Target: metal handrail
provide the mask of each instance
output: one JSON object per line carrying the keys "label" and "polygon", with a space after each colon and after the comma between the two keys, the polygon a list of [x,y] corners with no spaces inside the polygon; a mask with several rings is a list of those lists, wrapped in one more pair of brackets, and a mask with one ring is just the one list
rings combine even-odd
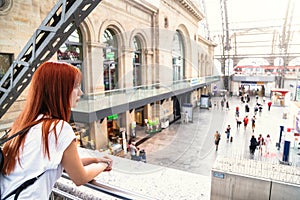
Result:
{"label": "metal handrail", "polygon": [[[87,93],[86,96],[92,95],[95,96],[107,95],[111,95],[119,93],[125,93],[129,91],[134,91],[140,89],[148,88],[151,87],[162,86],[162,83],[164,86],[168,85],[170,86],[183,83],[190,84],[191,80],[196,78],[190,78],[181,80],[173,81],[169,81],[161,83],[156,83],[152,84],[142,85],[131,87],[122,88],[110,90],[105,91],[101,91],[92,93]],[[206,85],[207,84],[210,84],[211,82],[218,81],[220,76],[218,75],[214,75],[216,76],[212,76],[198,77],[197,78],[205,80]]]}
{"label": "metal handrail", "polygon": [[[103,183],[100,183],[100,182],[96,180],[93,180],[83,186],[90,188],[94,190],[111,196],[119,199],[128,200],[134,199],[137,200],[156,200],[158,199],[154,198],[141,194],[124,189],[118,188],[118,187]],[[62,179],[63,178],[70,180],[69,176],[65,173],[63,173],[62,175]],[[61,191],[60,194],[64,194],[66,192]],[[54,192],[58,192],[56,188]],[[66,195],[69,195],[67,192]]]}
{"label": "metal handrail", "polygon": [[82,199],[68,193],[63,191],[56,188],[55,187],[52,191],[52,193],[49,200],[53,200],[57,199],[55,197],[55,195],[61,197],[63,197],[64,200],[82,200]]}

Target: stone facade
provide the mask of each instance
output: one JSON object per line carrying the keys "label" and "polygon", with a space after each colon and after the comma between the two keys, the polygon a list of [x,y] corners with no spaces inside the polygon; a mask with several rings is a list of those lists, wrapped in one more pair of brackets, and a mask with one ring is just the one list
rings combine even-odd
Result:
{"label": "stone facade", "polygon": [[[142,67],[140,85],[150,85],[158,83],[167,86],[172,83],[174,70],[172,60],[174,56],[173,48],[174,44],[173,38],[176,33],[181,36],[184,50],[182,67],[184,71],[182,79],[198,78],[213,75],[213,53],[214,45],[198,34],[198,22],[204,18],[203,13],[193,4],[188,0],[162,0],[158,1],[136,0],[116,0],[112,1],[103,0],[80,25],[79,29],[82,36],[83,66],[83,82],[85,98],[89,98],[98,93],[104,92],[105,88],[103,75],[104,71],[104,50],[106,46],[103,35],[107,29],[113,32],[118,46],[117,52],[118,56],[117,88],[128,88],[133,87],[133,74],[134,68],[132,63],[134,50],[132,45],[134,38],[138,38],[141,44],[141,59]],[[0,16],[0,25],[1,29],[0,40],[0,53],[10,53],[15,58],[44,18],[49,12],[56,1],[45,1],[15,0],[10,10],[6,13]],[[89,141],[93,143],[96,149],[104,148],[108,145],[107,126],[107,118],[88,124],[89,134]],[[168,117],[172,120],[173,106],[173,99],[167,99],[158,109],[150,105],[145,105],[144,118],[151,118],[154,114],[161,119]],[[26,97],[26,91],[0,120],[1,124],[7,124],[2,129],[8,128],[14,120],[21,108],[20,104]],[[135,118],[135,111],[128,111],[122,114],[122,126],[128,131]],[[209,92],[208,88],[203,88],[192,93],[188,99],[195,105],[201,94],[205,94]],[[58,59],[55,54],[52,59]]]}

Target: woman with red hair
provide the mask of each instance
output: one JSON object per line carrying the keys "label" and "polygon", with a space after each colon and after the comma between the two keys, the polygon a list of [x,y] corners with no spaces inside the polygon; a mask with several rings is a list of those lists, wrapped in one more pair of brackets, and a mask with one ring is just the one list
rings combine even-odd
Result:
{"label": "woman with red hair", "polygon": [[[80,158],[78,153],[75,133],[68,122],[71,114],[71,108],[75,107],[81,96],[83,94],[80,87],[81,79],[81,74],[80,70],[70,64],[58,62],[45,62],[38,67],[33,76],[24,108],[13,125],[9,136],[30,126],[29,130],[22,134],[5,143],[3,148],[4,162],[2,172],[0,176],[1,190],[1,197],[6,199],[11,199],[18,196],[22,199],[48,199],[56,182],[62,174],[63,170],[67,172],[72,181],[78,186],[87,183],[103,171],[110,171],[112,168],[112,161],[109,157],[95,158]],[[30,180],[35,180],[26,188],[22,189],[22,184]]]}

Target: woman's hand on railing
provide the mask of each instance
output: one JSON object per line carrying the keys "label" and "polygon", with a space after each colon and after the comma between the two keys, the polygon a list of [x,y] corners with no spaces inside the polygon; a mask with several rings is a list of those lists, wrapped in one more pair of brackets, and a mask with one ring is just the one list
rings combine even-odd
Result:
{"label": "woman's hand on railing", "polygon": [[103,156],[102,158],[98,158],[99,162],[106,163],[107,165],[107,166],[104,171],[111,171],[112,169],[113,160],[109,157],[107,156]]}

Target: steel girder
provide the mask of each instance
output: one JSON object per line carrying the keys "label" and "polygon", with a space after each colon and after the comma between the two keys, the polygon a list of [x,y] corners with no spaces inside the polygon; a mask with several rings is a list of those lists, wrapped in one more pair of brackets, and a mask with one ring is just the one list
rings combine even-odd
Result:
{"label": "steel girder", "polygon": [[51,58],[70,35],[75,30],[79,27],[80,24],[101,1],[102,0],[59,0],[34,33],[9,69],[0,81],[0,119],[24,90],[29,83],[34,72],[40,64]]}

